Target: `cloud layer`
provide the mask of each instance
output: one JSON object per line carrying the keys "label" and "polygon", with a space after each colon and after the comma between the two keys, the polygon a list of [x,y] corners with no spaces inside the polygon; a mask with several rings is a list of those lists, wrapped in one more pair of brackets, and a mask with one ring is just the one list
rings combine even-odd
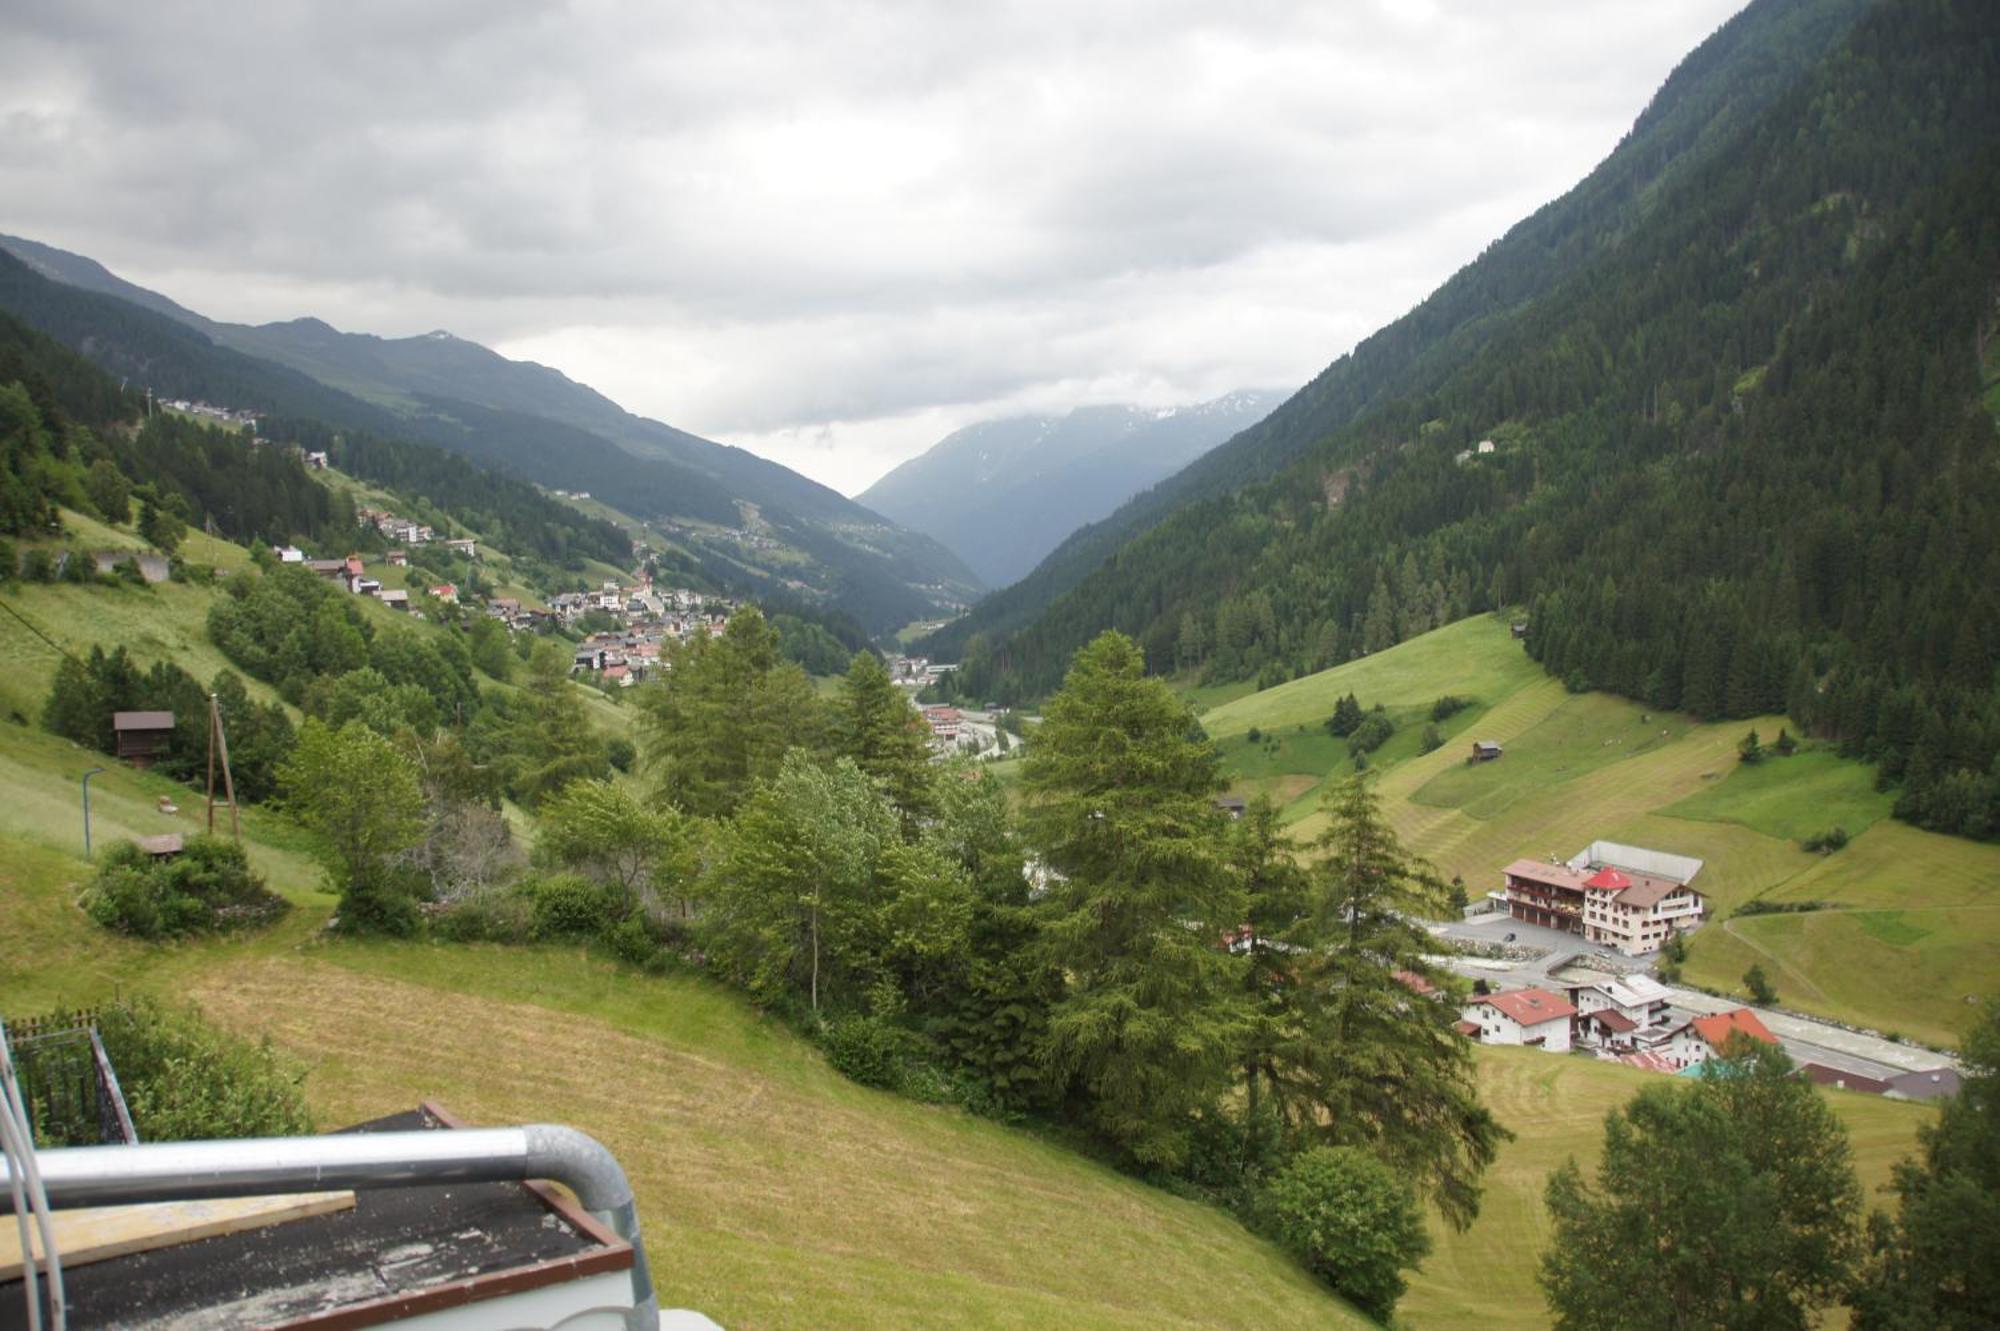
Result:
{"label": "cloud layer", "polygon": [[643,413],[756,449],[851,492],[967,420],[1091,401],[1181,402],[1246,386],[1291,387],[1415,301],[1526,212],[1565,189],[1607,153],[1673,65],[1743,0],[1282,4],[741,3],[728,5],[281,3],[137,6],[117,0],[43,0],[0,18],[0,227],[82,252],[213,317],[256,322],[313,313],[347,328],[401,335],[439,327],[560,368]]}

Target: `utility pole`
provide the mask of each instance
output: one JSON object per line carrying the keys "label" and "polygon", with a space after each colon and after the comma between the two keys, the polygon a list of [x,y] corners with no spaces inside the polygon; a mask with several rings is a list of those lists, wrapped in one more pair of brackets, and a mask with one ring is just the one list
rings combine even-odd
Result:
{"label": "utility pole", "polygon": [[90,795],[90,778],[106,770],[102,767],[94,767],[87,770],[81,777],[84,845],[87,860],[92,858]]}
{"label": "utility pole", "polygon": [[239,816],[230,767],[225,732],[219,710],[219,697],[211,692],[209,714],[210,723],[207,786],[207,832],[213,836],[215,823],[215,775],[219,759],[224,782],[225,796],[229,807],[232,837],[239,845],[241,840]]}

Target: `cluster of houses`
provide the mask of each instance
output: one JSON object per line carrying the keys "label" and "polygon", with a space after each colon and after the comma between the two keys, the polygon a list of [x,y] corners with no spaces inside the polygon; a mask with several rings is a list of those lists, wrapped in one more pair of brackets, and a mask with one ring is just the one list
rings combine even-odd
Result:
{"label": "cluster of houses", "polygon": [[[1647,975],[1592,978],[1563,986],[1562,990],[1523,988],[1475,996],[1463,1005],[1457,1030],[1479,1043],[1540,1048],[1548,1052],[1592,1051],[1599,1057],[1648,1070],[1677,1075],[1701,1075],[1701,1065],[1720,1055],[1733,1037],[1776,1046],[1780,1042],[1752,1008],[1740,1008],[1713,1014],[1691,1014],[1673,1008],[1669,989]],[[1877,1076],[1807,1060],[1799,1065],[1800,1075],[1833,1088],[1914,1100],[1931,1100],[1957,1093],[1960,1075],[1949,1066]],[[1420,992],[1435,990],[1420,977],[1406,973],[1404,982]]]}
{"label": "cluster of houses", "polygon": [[595,592],[561,594],[552,599],[551,612],[565,627],[595,610],[621,621],[618,628],[591,633],[576,646],[572,672],[596,674],[621,687],[632,687],[660,668],[665,644],[721,635],[739,603],[682,588],[656,589],[643,578],[637,586],[628,588],[609,582]]}
{"label": "cluster of houses", "polygon": [[[380,580],[367,575],[364,561],[359,554],[351,554],[339,559],[310,559],[296,546],[275,547],[275,552],[282,563],[300,566],[330,581],[338,582],[350,593],[372,597],[394,610],[406,612],[412,610],[407,590],[385,588]],[[456,587],[444,583],[440,588],[431,589],[433,595],[457,603]]]}
{"label": "cluster of houses", "polygon": [[885,658],[885,664],[892,680],[900,685],[919,690],[958,669],[955,663],[934,663],[923,657],[894,655]]}
{"label": "cluster of houses", "polygon": [[258,417],[253,412],[214,405],[202,400],[172,399],[162,399],[159,405],[174,411],[214,420],[227,425],[239,427],[248,426],[254,429]]}
{"label": "cluster of houses", "polygon": [[1497,906],[1519,922],[1563,931],[1634,957],[1658,951],[1672,935],[1697,929],[1706,917],[1706,898],[1691,885],[1704,866],[1699,859],[1605,841],[1595,841],[1567,861],[1518,859],[1504,869],[1504,889],[1495,896]]}
{"label": "cluster of houses", "polygon": [[[405,546],[429,544],[438,539],[437,533],[428,525],[398,516],[392,512],[359,506],[356,511],[356,525],[373,528],[389,540],[400,542]],[[476,542],[469,538],[448,538],[443,542],[447,547],[473,558],[477,557]]]}

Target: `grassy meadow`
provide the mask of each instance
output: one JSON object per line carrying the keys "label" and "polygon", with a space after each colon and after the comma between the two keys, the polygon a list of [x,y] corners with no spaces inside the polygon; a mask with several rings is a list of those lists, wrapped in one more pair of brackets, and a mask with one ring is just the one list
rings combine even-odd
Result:
{"label": "grassy meadow", "polygon": [[[1482,1098],[1516,1135],[1488,1172],[1481,1215],[1464,1235],[1451,1232],[1433,1217],[1431,1230],[1436,1246],[1397,1310],[1400,1320],[1422,1331],[1481,1331],[1548,1326],[1548,1314],[1534,1281],[1535,1262],[1551,1231],[1541,1200],[1547,1175],[1572,1155],[1591,1171],[1601,1153],[1604,1116],[1646,1085],[1660,1083],[1659,1075],[1590,1059],[1552,1055],[1533,1050],[1482,1047],[1475,1052]],[[1888,1204],[1879,1194],[1895,1162],[1914,1151],[1917,1128],[1934,1115],[1928,1107],[1847,1092],[1822,1091],[1847,1129],[1859,1175],[1872,1207]],[[1846,1325],[1838,1309],[1826,1324]]]}
{"label": "grassy meadow", "polygon": [[[1241,794],[1265,793],[1282,804],[1295,835],[1307,840],[1324,826],[1317,807],[1322,781],[1352,769],[1344,747],[1318,728],[1339,697],[1351,691],[1365,707],[1383,703],[1399,729],[1373,762],[1385,809],[1402,838],[1475,895],[1500,888],[1500,868],[1518,856],[1569,856],[1596,839],[1609,839],[1702,858],[1713,921],[1691,939],[1686,978],[1711,988],[1744,994],[1743,973],[1761,963],[1785,1005],[1943,1045],[1955,1044],[1971,1014],[1967,996],[1993,993],[2000,970],[2000,848],[1927,833],[1888,818],[1893,797],[1874,790],[1872,769],[1814,745],[1749,767],[1738,762],[1737,741],[1754,725],[1768,746],[1786,722],[1780,716],[1709,725],[1603,694],[1570,694],[1535,667],[1498,617],[1466,619],[1371,657],[1224,703],[1202,716]],[[1454,738],[1430,755],[1415,752],[1430,700],[1448,692],[1476,700],[1447,725]],[[1730,916],[1734,908],[1756,898],[1824,903],[1810,914]],[[1836,854],[1807,853],[1799,842],[1838,824],[1852,839]],[[1476,765],[1464,760],[1470,739],[1498,739],[1505,757]]]}

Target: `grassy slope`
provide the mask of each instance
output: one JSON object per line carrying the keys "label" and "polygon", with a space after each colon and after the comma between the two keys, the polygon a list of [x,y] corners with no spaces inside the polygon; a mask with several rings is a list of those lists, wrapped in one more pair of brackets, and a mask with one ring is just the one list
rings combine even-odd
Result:
{"label": "grassy slope", "polygon": [[[101,1000],[120,990],[194,996],[215,1019],[250,1036],[267,1034],[309,1066],[308,1093],[323,1124],[345,1123],[435,1097],[476,1122],[566,1120],[610,1143],[633,1177],[664,1303],[701,1308],[733,1328],[850,1325],[1073,1327],[1369,1325],[1220,1211],[1172,1197],[1019,1131],[861,1088],[829,1070],[817,1052],[719,987],[693,978],[641,976],[571,948],[506,949],[331,941],[317,933],[332,905],[281,825],[252,817],[252,855],[298,908],[268,934],[232,941],[154,947],[97,932],[72,902],[88,871],[75,846],[74,782],[64,780],[89,757],[63,742],[12,727],[0,734],[0,975],[0,1011],[19,1012]],[[154,812],[151,797],[170,783],[119,770],[99,779],[95,801],[98,836],[159,830],[173,821]]]}
{"label": "grassy slope", "polygon": [[[1442,752],[1459,754],[1472,737],[1485,738],[1484,718],[1497,705],[1541,676],[1498,622],[1481,618],[1462,621],[1383,653],[1259,692],[1230,696],[1226,690],[1215,694],[1227,699],[1203,715],[1203,724],[1220,748],[1238,794],[1266,794],[1283,808],[1286,821],[1305,819],[1316,809],[1318,789],[1327,774],[1351,769],[1345,740],[1331,737],[1322,726],[1341,696],[1351,691],[1365,708],[1381,704],[1397,727],[1394,736],[1369,759],[1373,770],[1386,773],[1417,754],[1433,701],[1449,693],[1474,702],[1439,726],[1449,739]],[[1254,727],[1261,736],[1255,743],[1248,736]]]}
{"label": "grassy slope", "polygon": [[[1541,1200],[1547,1174],[1571,1155],[1593,1170],[1601,1150],[1603,1117],[1643,1086],[1660,1082],[1658,1075],[1603,1062],[1485,1046],[1476,1052],[1482,1096],[1498,1117],[1518,1134],[1488,1173],[1481,1216],[1465,1235],[1454,1234],[1432,1221],[1438,1247],[1415,1278],[1398,1314],[1412,1327],[1436,1331],[1545,1327],[1549,1318],[1533,1279],[1535,1261],[1550,1232]],[[1874,1206],[1892,1163],[1914,1149],[1916,1128],[1933,1114],[1927,1107],[1850,1093],[1823,1091],[1847,1128],[1861,1179]]]}
{"label": "grassy slope", "polygon": [[[1737,761],[1735,743],[1752,723],[1770,740],[1784,719],[1706,725],[1603,695],[1570,695],[1534,668],[1499,620],[1481,617],[1459,622],[1383,653],[1226,704],[1203,717],[1247,790],[1284,782],[1296,834],[1309,837],[1322,825],[1308,788],[1327,768],[1274,776],[1275,756],[1242,744],[1249,725],[1277,731],[1282,748],[1318,723],[1344,692],[1397,710],[1450,691],[1480,699],[1480,710],[1458,733],[1503,741],[1505,758],[1469,767],[1457,741],[1430,755],[1396,754],[1407,730],[1384,751],[1380,789],[1390,818],[1407,842],[1477,894],[1499,888],[1499,869],[1516,856],[1570,855],[1594,839],[1611,839],[1704,858],[1702,886],[1717,907],[1717,922],[1692,940],[1688,978],[1719,989],[1736,990],[1751,962],[1762,962],[1786,1004],[1943,1043],[1955,1042],[1967,1018],[1966,995],[1991,992],[2000,969],[2000,848],[1937,836],[1890,821],[1869,769],[1816,748],[1746,770]],[[1720,918],[1742,902],[1761,896],[1827,902],[1840,909],[1807,915]],[[1836,823],[1856,835],[1846,850],[1826,858],[1799,851],[1796,838]]]}

